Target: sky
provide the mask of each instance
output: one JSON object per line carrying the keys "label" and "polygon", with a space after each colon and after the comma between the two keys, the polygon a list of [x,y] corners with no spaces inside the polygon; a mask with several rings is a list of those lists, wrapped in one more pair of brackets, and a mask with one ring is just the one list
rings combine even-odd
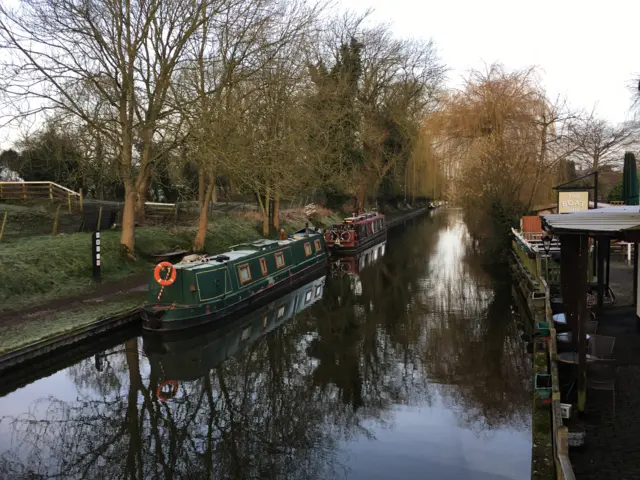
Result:
{"label": "sky", "polygon": [[640,0],[581,1],[569,0],[537,0],[533,1],[513,0],[443,0],[437,1],[403,0],[338,0],[341,7],[359,12],[371,8],[375,9],[372,19],[378,22],[390,22],[398,36],[429,38],[433,40],[444,63],[450,68],[449,81],[452,86],[458,85],[470,69],[482,69],[495,62],[501,62],[508,70],[536,66],[548,95],[552,98],[562,95],[575,108],[591,110],[595,105],[598,115],[614,124],[634,118],[631,111],[632,93],[629,88],[640,69],[640,44],[638,32],[638,20],[640,16]]}
{"label": "sky", "polygon": [[[398,37],[433,38],[443,62],[449,67],[449,84],[457,87],[470,69],[482,69],[494,62],[500,62],[508,69],[537,67],[545,89],[551,98],[565,97],[573,108],[591,110],[594,106],[599,116],[613,123],[633,119],[631,86],[636,75],[640,75],[640,45],[637,25],[640,14],[640,0],[610,0],[606,2],[565,0],[539,0],[526,2],[522,0],[442,0],[437,2],[414,0],[336,0],[338,8],[362,12],[369,8],[373,9],[372,21],[390,23]],[[14,132],[0,131],[0,148],[7,148]]]}

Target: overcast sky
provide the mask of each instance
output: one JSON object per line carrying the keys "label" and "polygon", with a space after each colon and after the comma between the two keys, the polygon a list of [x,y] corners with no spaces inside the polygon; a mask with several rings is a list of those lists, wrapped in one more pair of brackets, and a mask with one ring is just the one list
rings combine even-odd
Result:
{"label": "overcast sky", "polygon": [[[520,0],[443,0],[439,1],[401,0],[337,0],[339,8],[361,11],[374,8],[372,20],[391,23],[398,36],[430,38],[434,40],[444,63],[450,68],[449,79],[451,85],[460,84],[460,80],[470,68],[480,68],[494,62],[501,62],[509,69],[537,66],[545,87],[552,98],[559,94],[565,96],[573,107],[590,109],[595,106],[600,116],[614,123],[634,118],[630,110],[632,93],[629,88],[640,69],[640,33],[637,28],[640,17],[640,0],[577,1],[573,0],[539,0],[527,2]],[[0,148],[7,147],[7,131],[0,132]]]}
{"label": "overcast sky", "polygon": [[403,0],[338,0],[344,8],[360,11],[373,7],[375,20],[392,23],[394,30],[401,36],[432,38],[437,45],[441,58],[451,68],[450,83],[456,84],[469,68],[480,68],[494,62],[501,62],[509,69],[537,66],[549,95],[553,97],[559,94],[566,96],[572,106],[590,109],[595,105],[599,114],[604,118],[615,123],[632,118],[630,85],[640,69],[640,0],[577,1],[573,0],[537,0],[533,1],[513,0],[443,0],[437,1]]}

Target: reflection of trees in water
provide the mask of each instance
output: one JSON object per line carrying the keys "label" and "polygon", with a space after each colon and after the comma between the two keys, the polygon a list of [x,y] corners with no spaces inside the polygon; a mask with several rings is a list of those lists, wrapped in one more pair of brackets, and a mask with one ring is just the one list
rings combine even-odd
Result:
{"label": "reflection of trees in water", "polygon": [[450,224],[440,231],[430,266],[427,282],[434,287],[425,290],[421,303],[425,310],[428,327],[427,342],[427,373],[431,379],[443,385],[441,389],[446,404],[457,406],[463,425],[481,428],[508,425],[515,428],[528,428],[529,398],[528,389],[529,367],[526,353],[519,342],[519,336],[511,312],[510,282],[497,283],[483,270],[479,256],[475,255],[473,244],[464,224],[453,215],[449,215]]}
{"label": "reflection of trees in water", "polygon": [[[27,478],[34,475],[50,474],[70,478],[209,478],[327,478],[327,470],[335,467],[334,455],[341,422],[347,427],[350,415],[336,397],[313,390],[310,379],[312,369],[295,333],[289,335],[283,330],[263,338],[244,352],[210,371],[208,375],[196,381],[182,383],[177,398],[164,404],[157,400],[155,371],[146,379],[142,379],[136,340],[130,341],[124,356],[128,371],[93,371],[93,382],[125,385],[104,395],[79,388],[77,401],[67,403],[50,397],[45,421],[24,417],[13,421],[19,441],[14,451],[3,454],[0,474],[13,478]],[[77,367],[85,370],[84,379],[92,373],[93,361],[87,360]],[[27,448],[29,458],[18,457]],[[326,417],[333,419],[336,425],[328,424]]]}
{"label": "reflection of trees in water", "polygon": [[393,405],[431,405],[435,393],[458,414],[462,425],[472,428],[524,427],[528,411],[527,366],[509,310],[509,291],[495,286],[469,252],[466,233],[455,214],[436,216],[407,230],[401,238],[389,239],[386,255],[375,265],[360,272],[361,292],[355,292],[348,277],[327,283],[323,301],[195,381],[182,382],[177,397],[164,404],[156,398],[156,388],[163,376],[156,364],[149,370],[134,339],[108,357],[108,367],[98,373],[91,358],[68,370],[78,389],[77,400],[68,403],[51,397],[41,402],[46,410],[15,419],[16,447],[0,456],[0,474],[12,478],[26,478],[55,472],[63,478],[323,478],[339,478],[344,473],[336,454],[340,442],[359,436],[373,438],[370,420],[380,427],[393,425]]}

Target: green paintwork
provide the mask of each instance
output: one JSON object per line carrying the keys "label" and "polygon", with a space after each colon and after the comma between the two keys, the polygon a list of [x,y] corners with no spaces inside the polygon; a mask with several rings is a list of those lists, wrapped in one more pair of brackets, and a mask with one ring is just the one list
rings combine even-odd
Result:
{"label": "green paintwork", "polygon": [[[319,264],[326,264],[327,256],[323,235],[309,230],[307,234],[299,232],[282,241],[270,240],[263,240],[234,246],[226,253],[204,257],[204,261],[182,262],[174,265],[177,275],[174,283],[163,289],[155,280],[152,273],[150,278],[147,304],[143,313],[144,324],[147,328],[153,321],[152,315],[158,314],[161,318],[163,329],[172,329],[171,322],[177,322],[223,312],[231,308],[235,308],[267,292],[271,287],[283,285],[295,278],[303,276]],[[247,267],[250,273],[250,280],[241,283],[240,274]],[[279,265],[275,262],[277,257],[284,259],[284,265]],[[261,258],[266,266],[266,274],[262,271]]]}

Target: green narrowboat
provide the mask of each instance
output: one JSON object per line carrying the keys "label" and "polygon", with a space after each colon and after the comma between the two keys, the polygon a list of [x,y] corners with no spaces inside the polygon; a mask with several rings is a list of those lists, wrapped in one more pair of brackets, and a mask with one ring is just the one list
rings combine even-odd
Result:
{"label": "green narrowboat", "polygon": [[214,328],[189,330],[167,333],[160,335],[144,335],[143,340],[143,349],[151,367],[151,376],[158,379],[158,398],[162,400],[168,399],[177,393],[177,382],[192,382],[204,377],[221,363],[245,349],[270,332],[278,328],[298,313],[314,304],[323,297],[326,276],[322,275],[293,291],[278,298],[238,319],[224,320]]}
{"label": "green narrowboat", "polygon": [[191,255],[174,265],[164,261],[157,265],[149,282],[148,299],[142,313],[144,330],[160,332],[183,329],[216,321],[230,314],[241,314],[273,299],[300,285],[312,275],[327,269],[327,255],[323,235],[315,230],[307,228],[295,233],[284,240],[260,240],[231,247],[230,251],[219,255]]}

